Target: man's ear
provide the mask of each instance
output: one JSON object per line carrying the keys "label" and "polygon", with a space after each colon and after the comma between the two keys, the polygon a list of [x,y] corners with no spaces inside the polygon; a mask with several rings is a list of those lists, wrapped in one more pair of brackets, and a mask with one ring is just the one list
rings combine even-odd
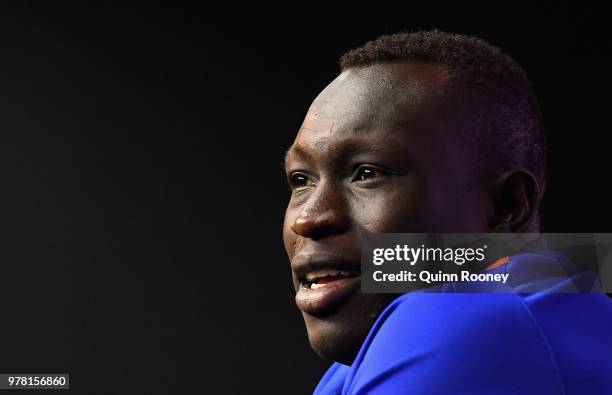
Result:
{"label": "man's ear", "polygon": [[536,222],[536,218],[540,199],[540,189],[536,180],[532,173],[525,170],[512,170],[496,177],[490,184],[491,208],[489,220],[489,228],[495,232],[529,232],[532,224]]}

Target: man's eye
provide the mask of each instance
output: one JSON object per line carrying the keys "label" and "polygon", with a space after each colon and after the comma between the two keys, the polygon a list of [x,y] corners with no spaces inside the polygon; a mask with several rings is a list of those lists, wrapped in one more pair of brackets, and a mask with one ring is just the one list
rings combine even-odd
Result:
{"label": "man's eye", "polygon": [[354,178],[353,181],[364,181],[370,179],[371,179],[382,176],[386,173],[376,168],[369,166],[360,166],[362,167],[358,168]]}
{"label": "man's eye", "polygon": [[289,181],[291,188],[298,188],[303,187],[314,186],[314,184],[310,178],[306,175],[302,173],[294,173],[289,176]]}

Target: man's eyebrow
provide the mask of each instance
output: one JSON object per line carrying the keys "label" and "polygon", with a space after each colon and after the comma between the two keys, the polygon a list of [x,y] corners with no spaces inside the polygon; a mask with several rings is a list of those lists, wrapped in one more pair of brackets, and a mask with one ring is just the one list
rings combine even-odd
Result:
{"label": "man's eyebrow", "polygon": [[296,149],[292,144],[285,152],[281,166],[283,170],[286,170],[288,161],[293,157],[302,155],[301,154],[299,148]]}
{"label": "man's eyebrow", "polygon": [[[370,142],[365,142],[358,139],[349,139],[343,142],[338,145],[335,151],[339,156],[343,156],[364,153],[375,153],[387,150],[390,148],[388,143],[382,143],[374,144]],[[306,150],[298,146],[292,146],[285,152],[283,166],[285,168],[289,160],[297,157],[306,160],[312,158],[310,153]]]}
{"label": "man's eyebrow", "polygon": [[293,147],[291,146],[286,150],[284,155],[283,158],[283,163],[286,164],[286,161],[287,163],[289,157],[292,153],[292,149]]}
{"label": "man's eyebrow", "polygon": [[304,150],[299,147],[293,145],[287,149],[284,156],[283,167],[286,167],[288,161],[293,157],[309,157],[309,156]]}

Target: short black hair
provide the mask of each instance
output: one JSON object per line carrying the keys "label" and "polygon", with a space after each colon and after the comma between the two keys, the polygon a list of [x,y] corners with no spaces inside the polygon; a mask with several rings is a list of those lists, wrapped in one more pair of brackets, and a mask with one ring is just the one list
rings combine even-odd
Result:
{"label": "short black hair", "polygon": [[479,153],[487,166],[504,169],[520,167],[529,171],[535,176],[542,193],[545,183],[545,164],[546,146],[542,114],[532,86],[523,68],[509,56],[496,47],[480,38],[435,30],[429,31],[408,32],[382,36],[344,54],[340,59],[341,70],[397,61],[422,61],[435,63],[443,67],[449,77],[449,83],[456,87],[462,102],[468,105],[470,115],[469,124],[479,132],[478,145],[481,149]]}

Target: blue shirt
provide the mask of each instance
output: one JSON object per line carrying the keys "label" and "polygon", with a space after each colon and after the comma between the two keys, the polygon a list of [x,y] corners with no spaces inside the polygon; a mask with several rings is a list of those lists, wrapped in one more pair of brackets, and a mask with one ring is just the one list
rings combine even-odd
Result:
{"label": "blue shirt", "polygon": [[[318,384],[314,394],[483,394],[612,394],[612,300],[599,290],[590,288],[597,282],[592,272],[574,273],[564,277],[545,275],[548,267],[554,274],[561,266],[566,272],[574,266],[559,254],[546,253],[513,255],[508,262],[491,272],[505,273],[540,272],[539,276],[511,285],[512,292],[484,293],[446,293],[412,292],[400,296],[381,313],[369,333],[352,365],[333,364]],[[446,284],[453,287],[470,285]]]}

